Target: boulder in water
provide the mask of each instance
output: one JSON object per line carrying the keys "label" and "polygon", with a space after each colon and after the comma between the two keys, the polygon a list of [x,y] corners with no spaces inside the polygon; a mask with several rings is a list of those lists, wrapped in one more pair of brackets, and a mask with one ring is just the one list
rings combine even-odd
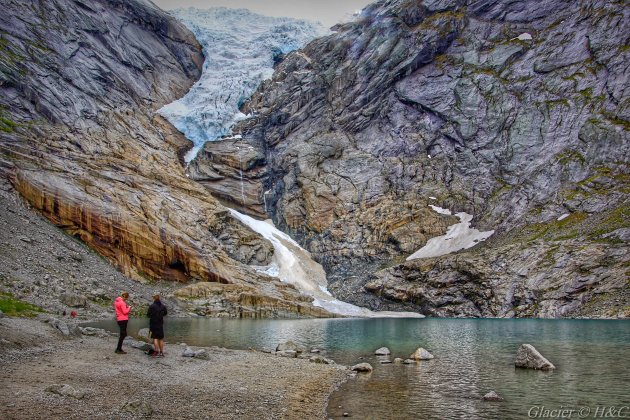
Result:
{"label": "boulder in water", "polygon": [[421,347],[420,346],[410,357],[411,359],[418,360],[429,360],[434,358],[434,356],[425,349]]}
{"label": "boulder in water", "polygon": [[403,363],[403,359],[401,358],[395,358],[394,361],[395,364],[401,364]]}
{"label": "boulder in water", "polygon": [[368,363],[363,362],[365,363],[360,363],[353,366],[352,366],[351,370],[358,372],[361,372],[368,373],[373,371],[373,367]]}
{"label": "boulder in water", "polygon": [[494,391],[490,391],[485,395],[483,397],[484,400],[489,401],[502,401],[505,399],[500,396]]}
{"label": "boulder in water", "polygon": [[386,347],[381,347],[375,351],[375,355],[389,355],[391,354],[390,350]]}
{"label": "boulder in water", "polygon": [[535,349],[532,345],[528,344],[522,344],[518,351],[515,362],[515,366],[521,368],[525,368],[541,370],[552,370],[556,369],[554,365],[550,362]]}

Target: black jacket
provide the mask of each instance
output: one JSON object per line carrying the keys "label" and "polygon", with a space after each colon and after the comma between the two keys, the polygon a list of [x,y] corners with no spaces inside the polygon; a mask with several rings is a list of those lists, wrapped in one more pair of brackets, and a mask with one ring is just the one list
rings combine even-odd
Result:
{"label": "black jacket", "polygon": [[164,321],[163,322],[163,317],[167,315],[167,309],[165,305],[159,300],[152,302],[149,308],[147,315],[150,319],[150,326],[162,326]]}

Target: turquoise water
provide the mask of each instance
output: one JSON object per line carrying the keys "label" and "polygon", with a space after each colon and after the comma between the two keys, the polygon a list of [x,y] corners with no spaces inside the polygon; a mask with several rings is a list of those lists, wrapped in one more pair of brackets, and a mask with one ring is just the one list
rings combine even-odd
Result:
{"label": "turquoise water", "polygon": [[[466,419],[559,418],[563,409],[566,418],[593,418],[611,408],[622,409],[616,418],[630,418],[630,396],[630,321],[506,319],[330,319],[296,320],[250,320],[195,318],[191,319],[168,319],[166,327],[166,341],[203,346],[216,346],[239,349],[271,349],[281,342],[292,340],[309,348],[314,347],[324,350],[324,355],[348,366],[365,360],[374,366],[374,373],[360,375],[343,385],[330,399],[329,414],[330,418],[343,418],[344,412],[357,419]],[[551,373],[514,368],[514,358],[521,343],[531,343],[558,368]],[[435,359],[412,365],[380,364],[373,351],[382,346],[389,347],[393,357],[407,358],[417,347],[424,347],[434,354]],[[480,397],[493,389],[506,400],[502,402],[485,402]],[[147,322],[131,320],[129,329],[132,333],[145,326]],[[115,322],[90,324],[116,331]]]}

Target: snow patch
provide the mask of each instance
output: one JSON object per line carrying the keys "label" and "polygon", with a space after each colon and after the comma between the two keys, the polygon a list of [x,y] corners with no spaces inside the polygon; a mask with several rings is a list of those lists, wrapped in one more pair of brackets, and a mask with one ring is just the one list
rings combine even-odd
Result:
{"label": "snow patch", "polygon": [[567,213],[566,213],[557,218],[557,221],[560,221],[565,219],[571,215]]}
{"label": "snow patch", "polygon": [[[485,240],[493,234],[494,230],[483,232],[470,227],[473,216],[463,212],[454,214],[460,219],[460,223],[455,224],[449,227],[446,234],[442,236],[431,238],[426,245],[408,257],[407,261],[420,258],[424,258],[435,257],[449,254],[464,249],[471,248],[479,242]],[[430,205],[433,210],[441,214],[450,215],[452,211],[435,206]]]}
{"label": "snow patch", "polygon": [[195,157],[205,142],[215,140],[229,134],[233,124],[248,117],[238,109],[254,92],[262,81],[271,77],[275,60],[280,55],[299,49],[312,39],[330,33],[320,24],[298,19],[269,17],[256,14],[244,9],[211,8],[206,10],[188,8],[174,10],[170,12],[192,31],[202,46],[205,59],[201,78],[184,97],[161,108],[158,112],[165,117],[195,145],[184,157],[187,164]]}
{"label": "snow patch", "polygon": [[431,205],[429,205],[434,211],[440,214],[447,215],[452,215],[452,212],[448,209],[441,208],[437,206]]}
{"label": "snow patch", "polygon": [[532,35],[528,33],[523,33],[516,37],[516,39],[524,41],[527,40],[532,40]]}
{"label": "snow patch", "polygon": [[257,271],[279,278],[281,281],[292,284],[303,293],[314,298],[313,305],[324,308],[329,312],[347,316],[362,317],[408,317],[423,318],[421,314],[409,312],[373,312],[365,308],[360,307],[335,299],[327,289],[327,282],[326,275],[321,265],[311,259],[310,253],[302,248],[289,236],[275,227],[271,220],[261,221],[229,208],[230,214],[271,242],[274,247],[274,254],[272,263],[267,267],[256,267]]}

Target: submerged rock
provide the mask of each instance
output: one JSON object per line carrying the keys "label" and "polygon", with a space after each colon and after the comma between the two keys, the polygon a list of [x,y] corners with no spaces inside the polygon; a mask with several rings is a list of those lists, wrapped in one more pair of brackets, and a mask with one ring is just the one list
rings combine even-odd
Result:
{"label": "submerged rock", "polygon": [[425,349],[421,347],[420,347],[411,355],[410,356],[411,359],[418,360],[429,360],[434,358],[434,356]]}
{"label": "submerged rock", "polygon": [[301,353],[305,351],[304,347],[298,345],[292,341],[286,341],[288,342],[278,344],[276,348],[276,352],[291,351],[293,351],[297,353]]}
{"label": "submerged rock", "polygon": [[373,371],[373,366],[368,363],[360,363],[351,367],[351,370],[354,371],[359,372],[368,373]]}
{"label": "submerged rock", "polygon": [[528,344],[522,344],[518,351],[515,362],[515,366],[521,368],[526,368],[544,370],[552,370],[556,369],[554,365],[538,352],[532,345]]}
{"label": "submerged rock", "polygon": [[494,391],[491,391],[489,392],[483,396],[483,399],[487,401],[502,401],[505,399],[500,396]]}

